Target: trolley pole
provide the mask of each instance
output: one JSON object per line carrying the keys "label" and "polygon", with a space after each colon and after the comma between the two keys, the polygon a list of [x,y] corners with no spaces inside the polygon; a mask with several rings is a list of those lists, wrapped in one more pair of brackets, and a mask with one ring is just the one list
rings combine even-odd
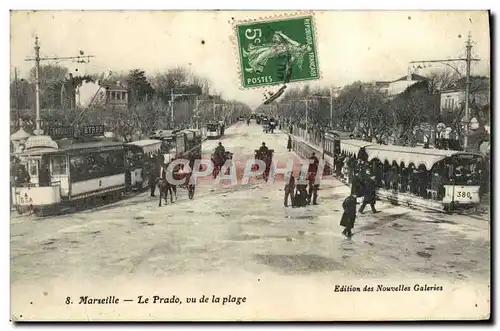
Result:
{"label": "trolley pole", "polygon": [[171,107],[171,121],[173,127],[174,121],[174,90],[175,89],[171,88],[171,101],[170,99]]}
{"label": "trolley pole", "polygon": [[36,36],[35,40],[35,44],[34,48],[35,52],[35,80],[36,88],[35,86],[36,100],[36,129],[34,132],[35,135],[41,135],[44,133],[41,129],[40,106],[40,82],[39,78],[40,58],[40,47],[38,41],[38,36]]}
{"label": "trolley pole", "polygon": [[20,127],[20,122],[19,103],[18,85],[17,68],[14,68],[14,75],[15,93],[15,98],[16,116],[16,129],[19,129]]}
{"label": "trolley pole", "polygon": [[465,100],[465,115],[464,120],[465,124],[464,145],[464,150],[466,150],[468,143],[469,120],[469,108],[470,88],[471,80],[470,82],[471,60],[471,53],[472,45],[470,32],[468,38],[466,45],[466,77]]}
{"label": "trolley pole", "polygon": [[214,99],[213,102],[213,117],[215,121],[216,115],[216,104]]}
{"label": "trolley pole", "polygon": [[[48,57],[40,58],[40,52],[39,39],[37,35],[35,38],[34,52],[35,51],[35,59],[26,59],[26,61],[35,61],[35,82],[36,86],[35,90],[36,96],[36,128],[34,131],[34,135],[42,135],[44,130],[41,130],[40,105],[40,78],[39,80],[40,62],[45,61],[56,60],[54,61],[63,60],[77,60],[78,63],[86,63],[90,61],[90,57],[91,58],[95,57],[92,55],[84,55],[83,51],[80,51],[80,56],[60,57]],[[87,62],[81,58],[86,56]]]}
{"label": "trolley pole", "polygon": [[307,131],[308,123],[308,105],[310,100],[306,99],[302,100],[297,100],[305,103],[306,111],[306,115],[305,119],[306,129]]}
{"label": "trolley pole", "polygon": [[170,92],[171,99],[170,97],[170,114],[172,129],[174,125],[174,104],[175,98],[185,96],[199,96],[196,94],[186,94],[182,93],[176,94],[174,93],[174,89],[173,86],[170,90],[171,94]]}

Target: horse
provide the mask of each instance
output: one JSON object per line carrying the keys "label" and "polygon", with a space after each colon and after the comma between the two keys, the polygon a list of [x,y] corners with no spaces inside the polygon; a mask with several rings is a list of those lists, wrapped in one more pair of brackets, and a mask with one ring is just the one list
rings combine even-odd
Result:
{"label": "horse", "polygon": [[[268,179],[271,167],[272,159],[272,154],[270,151],[266,154],[263,153],[258,150],[255,150],[255,159],[263,161],[265,164],[265,168],[262,176],[265,181],[269,180]],[[257,164],[252,165],[252,171],[256,171],[258,168]]]}
{"label": "horse", "polygon": [[[227,152],[222,156],[218,155],[213,155],[212,158],[212,164],[214,165],[212,174],[214,179],[215,179],[220,172],[226,161],[227,160],[231,158],[231,153]],[[228,175],[230,171],[228,167],[225,174]]]}
{"label": "horse", "polygon": [[[168,169],[168,165],[165,165],[162,169],[162,177],[161,177],[157,179],[158,183],[158,187],[160,194],[159,203],[159,207],[161,207],[161,201],[163,197],[165,200],[165,204],[169,203],[168,202],[168,195],[170,192],[170,199],[172,204],[174,196],[176,201],[177,199],[177,189],[176,185],[173,184],[168,181],[166,174],[166,169]],[[174,174],[176,170],[180,166],[178,165],[172,170]]]}

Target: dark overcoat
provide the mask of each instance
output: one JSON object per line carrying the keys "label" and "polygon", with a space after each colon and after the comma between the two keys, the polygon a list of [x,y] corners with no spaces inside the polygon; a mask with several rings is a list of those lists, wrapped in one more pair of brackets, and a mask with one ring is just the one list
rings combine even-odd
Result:
{"label": "dark overcoat", "polygon": [[374,180],[373,180],[370,178],[366,180],[364,188],[364,195],[363,193],[364,200],[366,203],[370,203],[375,202],[376,196],[376,186]]}
{"label": "dark overcoat", "polygon": [[292,140],[290,136],[289,136],[287,145],[287,149],[290,149],[288,150],[292,149]]}
{"label": "dark overcoat", "polygon": [[340,225],[345,227],[348,228],[353,228],[354,226],[355,221],[356,217],[356,199],[354,196],[350,195],[344,200],[342,207],[343,206],[344,211],[341,220]]}
{"label": "dark overcoat", "polygon": [[352,179],[351,190],[351,194],[355,195],[355,196],[359,197],[363,195],[363,193],[361,189],[362,187],[359,176],[357,175],[353,175]]}

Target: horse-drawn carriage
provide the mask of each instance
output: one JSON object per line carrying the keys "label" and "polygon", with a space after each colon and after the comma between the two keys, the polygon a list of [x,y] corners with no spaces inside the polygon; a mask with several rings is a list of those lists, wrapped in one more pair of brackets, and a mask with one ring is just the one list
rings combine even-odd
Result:
{"label": "horse-drawn carriage", "polygon": [[[160,192],[159,207],[163,198],[167,204],[168,200],[168,194],[170,194],[170,199],[173,204],[174,196],[177,200],[177,187],[184,188],[188,190],[188,198],[193,199],[195,191],[196,182],[192,176],[192,169],[186,164],[179,163],[172,167],[171,168],[168,163],[163,165],[160,176],[158,180],[158,187]],[[171,172],[170,176],[167,175],[167,172]],[[181,182],[180,185],[176,183]]]}
{"label": "horse-drawn carriage", "polygon": [[[211,159],[213,166],[213,171],[212,173],[213,175],[214,180],[220,172],[226,161],[231,160],[233,157],[233,153],[229,152],[230,151],[225,151],[223,155],[214,153],[211,158]],[[229,166],[224,174],[228,175],[230,171],[230,170]]]}
{"label": "horse-drawn carriage", "polygon": [[[271,168],[274,151],[273,149],[269,149],[268,148],[267,153],[263,152],[259,149],[255,149],[255,159],[263,161],[265,164],[265,168],[262,177],[265,181],[267,181],[269,174]],[[252,168],[253,171],[256,171],[258,167],[256,163]]]}

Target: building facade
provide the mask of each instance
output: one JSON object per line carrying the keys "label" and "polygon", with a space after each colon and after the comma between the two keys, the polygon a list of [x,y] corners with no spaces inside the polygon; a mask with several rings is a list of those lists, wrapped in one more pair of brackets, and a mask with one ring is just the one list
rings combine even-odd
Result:
{"label": "building facade", "polygon": [[412,74],[410,75],[404,76],[400,78],[389,83],[389,85],[387,95],[390,99],[402,93],[409,87],[417,83],[428,80],[424,77],[417,74]]}
{"label": "building facade", "polygon": [[412,75],[405,76],[393,81],[376,81],[368,83],[363,84],[363,89],[367,92],[377,93],[382,95],[389,99],[391,99],[398,95],[402,93],[409,87],[420,82],[428,79],[417,74],[410,74]]}
{"label": "building facade", "polygon": [[[456,112],[460,110],[465,104],[465,89],[449,89],[447,90],[443,90],[440,95],[440,109],[441,113],[446,112]],[[485,88],[480,88],[482,89],[471,90],[469,98],[470,100],[471,107],[484,107],[490,104],[490,93],[489,89]]]}
{"label": "building facade", "polygon": [[120,109],[127,109],[129,96],[128,89],[119,82],[112,85],[106,84],[102,84],[98,81],[94,82],[88,81],[84,81],[81,85],[77,87],[75,92],[76,98],[76,105],[79,107],[85,108],[91,105],[111,106]]}

